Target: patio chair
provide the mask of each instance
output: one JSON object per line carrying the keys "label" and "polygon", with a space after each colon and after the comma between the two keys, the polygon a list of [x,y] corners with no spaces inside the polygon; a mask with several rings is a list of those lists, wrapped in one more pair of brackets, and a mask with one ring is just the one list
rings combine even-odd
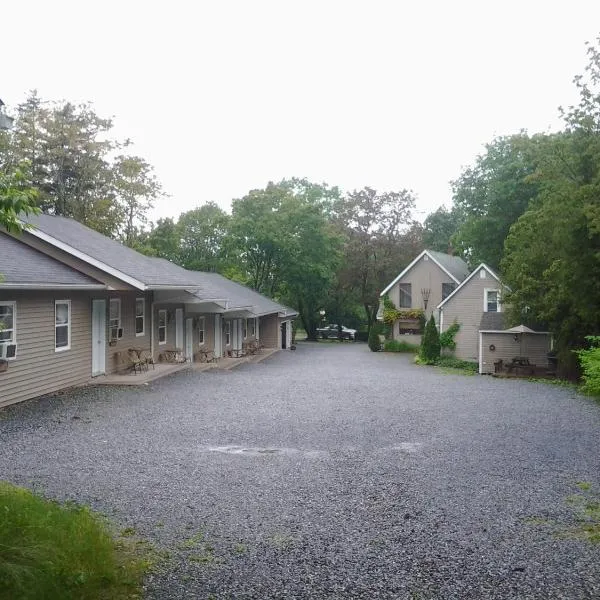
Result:
{"label": "patio chair", "polygon": [[153,358],[150,352],[146,350],[142,350],[139,354],[139,359],[145,364],[146,368],[147,371],[148,369],[148,365],[152,365],[154,371],[155,367],[155,363]]}
{"label": "patio chair", "polygon": [[138,351],[132,348],[127,351],[127,357],[130,363],[129,367],[133,370],[134,374],[139,371],[140,375],[145,367],[147,371],[147,364],[142,360],[140,358]]}

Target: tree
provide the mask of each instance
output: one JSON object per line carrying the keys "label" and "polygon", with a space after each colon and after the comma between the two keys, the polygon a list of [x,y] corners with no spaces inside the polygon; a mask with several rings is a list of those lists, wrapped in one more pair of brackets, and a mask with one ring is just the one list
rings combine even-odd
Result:
{"label": "tree", "polygon": [[452,242],[462,256],[473,264],[484,262],[497,270],[503,254],[504,242],[511,226],[528,208],[532,200],[539,193],[539,180],[535,176],[538,165],[540,147],[546,142],[547,136],[541,135],[531,137],[522,132],[515,135],[500,137],[486,145],[486,152],[478,157],[474,166],[465,169],[457,180],[453,182],[454,211],[461,215],[462,222]]}
{"label": "tree", "polygon": [[537,175],[540,192],[530,207],[511,228],[505,244],[505,255],[502,265],[506,281],[512,290],[507,299],[516,318],[541,324],[555,333],[559,364],[559,374],[569,376],[577,375],[577,367],[572,350],[585,345],[585,336],[600,331],[600,53],[591,45],[588,51],[590,59],[585,76],[576,77],[575,82],[580,92],[580,104],[563,111],[567,127],[565,133],[553,141],[552,152],[545,153],[547,159]]}
{"label": "tree", "polygon": [[21,169],[14,169],[10,171],[0,170],[0,225],[10,232],[19,233],[22,229],[21,221],[19,219],[19,215],[25,215],[36,214],[39,210],[36,205],[37,192],[28,185],[26,177]]}
{"label": "tree", "polygon": [[448,253],[452,253],[453,249],[452,238],[458,231],[463,219],[460,209],[455,207],[449,211],[445,207],[441,207],[434,212],[428,215],[424,222],[422,236],[423,244],[425,248],[436,251]]}
{"label": "tree", "polygon": [[151,229],[151,231],[144,235],[139,237],[137,243],[141,246],[141,250],[146,254],[157,256],[169,260],[178,264],[180,263],[180,251],[181,245],[178,227],[172,218],[164,218],[158,220],[156,226]]}
{"label": "tree", "polygon": [[181,214],[178,221],[178,226],[180,241],[180,247],[179,254],[182,266],[189,269],[224,273],[228,266],[227,239],[229,232],[230,216],[214,203],[210,202],[192,210]]}
{"label": "tree", "polygon": [[419,358],[426,364],[434,364],[440,357],[441,348],[439,334],[433,314],[432,314],[425,328],[422,338],[419,353]]}
{"label": "tree", "polygon": [[337,201],[333,208],[333,219],[338,229],[345,239],[344,248],[345,261],[338,275],[340,281],[347,291],[354,294],[363,307],[369,329],[375,321],[380,292],[422,246],[420,235],[420,226],[415,225],[411,215],[414,205],[414,195],[409,191],[379,193],[375,190],[369,187],[356,191]]}
{"label": "tree", "polygon": [[128,246],[133,246],[139,227],[147,223],[147,213],[153,206],[153,202],[162,196],[162,189],[153,172],[153,167],[142,158],[137,156],[128,156],[120,155],[115,160],[112,170],[112,187],[123,218],[119,228],[121,240]]}

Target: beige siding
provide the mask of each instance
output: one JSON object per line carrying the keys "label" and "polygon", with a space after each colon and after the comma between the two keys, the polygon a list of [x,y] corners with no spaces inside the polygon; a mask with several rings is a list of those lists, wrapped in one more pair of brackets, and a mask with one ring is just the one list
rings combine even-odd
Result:
{"label": "beige siding", "polygon": [[[526,356],[530,362],[538,367],[547,368],[548,364],[547,354],[551,348],[551,336],[547,334],[520,334],[515,338],[515,334],[505,333],[482,333],[482,358],[481,373],[494,373],[494,362],[501,359],[505,363],[510,363],[514,356]],[[495,350],[490,350],[491,345],[495,346]]]}
{"label": "beige siding", "polygon": [[[160,356],[167,350],[174,350],[176,347],[176,309],[179,308],[184,309],[184,304],[164,304],[156,303],[154,309],[154,360],[159,361],[164,357]],[[166,343],[162,344],[159,344],[158,332],[158,310],[167,310],[167,336]],[[185,338],[185,310],[184,312],[184,340]]]}
{"label": "beige siding", "polygon": [[[433,314],[437,320],[437,306],[442,302],[442,283],[455,283],[455,281],[447,274],[433,261],[429,257],[427,261],[424,255],[388,292],[389,297],[400,310],[400,306],[399,283],[410,283],[412,292],[412,309],[424,309],[427,319]],[[427,304],[427,308],[425,309],[422,290],[430,290],[430,293]],[[394,334],[397,335],[397,324],[394,330]]]}
{"label": "beige siding", "polygon": [[280,321],[276,313],[260,317],[259,334],[260,339],[266,348],[281,348],[281,342]]}
{"label": "beige siding", "polygon": [[[91,377],[91,305],[92,294],[88,292],[62,291],[58,293],[31,291],[0,291],[0,300],[16,301],[17,324],[16,339],[18,347],[16,359],[9,361],[8,371],[0,373],[0,406],[6,405],[53,392],[69,387],[86,383]],[[71,300],[71,346],[69,350],[55,352],[55,300]]]}
{"label": "beige siding", "polygon": [[456,346],[455,356],[460,359],[478,361],[480,323],[484,309],[484,289],[500,289],[500,284],[487,271],[485,280],[480,278],[479,271],[443,306],[442,331],[446,330],[456,320],[461,326],[455,338]]}

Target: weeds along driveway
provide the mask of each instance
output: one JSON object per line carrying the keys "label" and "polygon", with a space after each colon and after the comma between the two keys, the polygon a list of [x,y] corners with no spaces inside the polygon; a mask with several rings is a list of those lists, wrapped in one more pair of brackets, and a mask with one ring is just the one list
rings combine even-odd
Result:
{"label": "weeds along driveway", "polygon": [[230,372],[181,373],[141,388],[89,388],[0,410],[0,478],[46,492],[49,496],[87,503],[169,552],[160,571],[147,579],[148,599],[184,598],[216,599],[323,598],[405,599],[556,598],[600,598],[600,547],[583,539],[584,529],[577,519],[600,485],[600,405],[568,389],[523,381],[446,374],[412,364],[410,356],[372,353],[363,344],[299,343],[297,352],[282,352],[261,364],[246,364]]}

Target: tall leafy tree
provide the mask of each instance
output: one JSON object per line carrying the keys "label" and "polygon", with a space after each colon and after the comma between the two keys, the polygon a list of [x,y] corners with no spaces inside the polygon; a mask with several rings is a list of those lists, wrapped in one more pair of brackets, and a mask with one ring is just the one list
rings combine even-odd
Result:
{"label": "tall leafy tree", "polygon": [[380,193],[369,187],[349,194],[334,205],[333,217],[338,229],[345,237],[344,248],[345,261],[339,273],[339,278],[347,291],[354,294],[364,309],[369,329],[375,320],[379,301],[379,293],[421,247],[420,226],[416,226],[412,217],[415,200],[413,194],[408,190]]}
{"label": "tall leafy tree", "polygon": [[423,227],[422,238],[425,248],[441,252],[452,253],[454,249],[452,242],[452,238],[456,235],[463,220],[462,212],[458,208],[454,207],[451,211],[442,206],[434,212],[428,215],[424,222]]}
{"label": "tall leafy tree", "polygon": [[577,371],[572,349],[583,345],[585,335],[600,332],[600,54],[597,47],[589,46],[590,61],[583,76],[577,77],[575,82],[580,92],[580,103],[563,111],[566,122],[566,133],[554,140],[553,152],[547,152],[545,162],[538,176],[540,192],[535,201],[511,229],[506,242],[506,251],[502,267],[512,291],[508,299],[512,304],[515,315],[541,323],[556,333],[560,368],[563,374],[572,375]]}

